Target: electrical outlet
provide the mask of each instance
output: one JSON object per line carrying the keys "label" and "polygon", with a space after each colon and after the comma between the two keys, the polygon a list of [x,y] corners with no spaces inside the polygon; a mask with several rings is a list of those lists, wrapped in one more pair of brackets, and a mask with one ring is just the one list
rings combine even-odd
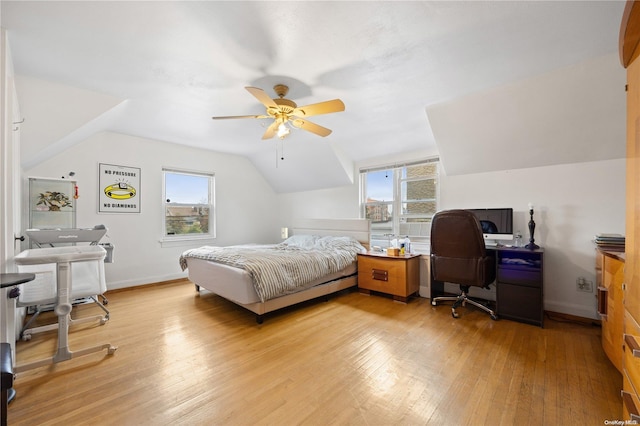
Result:
{"label": "electrical outlet", "polygon": [[579,277],[576,281],[577,289],[578,291],[582,291],[591,293],[592,291],[593,285],[592,281],[588,281],[583,278],[584,277]]}

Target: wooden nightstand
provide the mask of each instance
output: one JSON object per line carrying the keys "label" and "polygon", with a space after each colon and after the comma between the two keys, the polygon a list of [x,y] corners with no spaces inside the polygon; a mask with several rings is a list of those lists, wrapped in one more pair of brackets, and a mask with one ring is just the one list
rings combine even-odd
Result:
{"label": "wooden nightstand", "polygon": [[371,291],[381,292],[393,295],[394,300],[407,303],[409,297],[419,291],[420,272],[419,255],[415,254],[396,256],[389,256],[385,253],[373,252],[369,252],[365,254],[358,254],[358,285],[360,293],[370,294]]}

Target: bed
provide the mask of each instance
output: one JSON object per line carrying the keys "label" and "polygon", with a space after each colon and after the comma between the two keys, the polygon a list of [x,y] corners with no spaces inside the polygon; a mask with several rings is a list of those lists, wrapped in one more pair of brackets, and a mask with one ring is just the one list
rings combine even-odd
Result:
{"label": "bed", "polygon": [[[181,268],[188,270],[188,277],[195,285],[198,292],[205,289],[237,304],[255,313],[258,324],[263,322],[264,314],[302,302],[331,294],[357,285],[357,252],[368,249],[370,229],[369,221],[365,219],[299,219],[293,224],[291,236],[281,243],[272,245],[248,245],[225,247],[202,247],[183,252],[180,258]],[[283,277],[274,272],[275,264],[281,264],[287,274]],[[320,257],[320,263],[331,264],[328,268],[323,265],[307,265],[315,257]],[[292,274],[297,280],[302,277],[303,282],[294,285],[290,280]],[[238,265],[253,256],[257,258],[248,264]],[[290,261],[281,256],[298,256]],[[278,281],[285,284],[281,287],[275,288]],[[331,252],[337,252],[337,260]]]}

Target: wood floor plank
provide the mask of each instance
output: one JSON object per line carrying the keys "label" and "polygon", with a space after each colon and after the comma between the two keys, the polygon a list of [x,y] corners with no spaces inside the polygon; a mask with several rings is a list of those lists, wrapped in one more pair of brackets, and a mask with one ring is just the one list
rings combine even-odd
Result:
{"label": "wood floor plank", "polygon": [[[306,424],[310,425],[445,424],[478,425],[598,424],[621,418],[621,376],[602,352],[599,327],[547,319],[544,329],[505,320],[495,321],[476,309],[460,308],[460,319],[452,319],[449,306],[432,307],[427,299],[413,298],[406,305],[378,295],[369,296],[345,291],[325,301],[314,301],[267,316],[263,324],[257,325],[253,314],[215,295],[196,292],[189,282],[175,282],[108,293],[111,318],[106,325],[89,324],[71,328],[70,349],[109,342],[119,347],[114,355],[98,353],[18,374],[14,384],[18,396],[9,406],[9,424],[184,425]],[[35,335],[30,342],[17,342],[18,364],[54,353],[55,331]],[[95,306],[83,305],[74,309],[74,315],[94,314]]]}

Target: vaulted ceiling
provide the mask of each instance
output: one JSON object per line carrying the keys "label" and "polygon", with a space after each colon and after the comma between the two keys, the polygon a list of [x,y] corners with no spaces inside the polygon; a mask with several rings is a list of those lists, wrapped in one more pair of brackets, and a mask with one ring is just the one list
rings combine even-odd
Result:
{"label": "vaulted ceiling", "polygon": [[[0,20],[7,32],[17,78],[18,96],[25,122],[22,128],[23,163],[28,168],[100,131],[110,131],[247,156],[279,193],[346,185],[352,181],[354,164],[380,163],[387,159],[440,155],[448,175],[618,158],[624,157],[625,72],[619,62],[617,48],[624,1],[490,1],[295,2],[141,1],[1,1]],[[265,108],[243,87],[258,86],[274,97],[273,85],[286,84],[291,88],[287,97],[302,105],[340,98],[347,105],[344,112],[313,117],[312,121],[334,131],[324,138],[297,129],[284,140],[260,140],[268,122],[258,119],[214,121],[211,116],[264,114]],[[276,150],[284,149],[285,159],[276,163]]]}

